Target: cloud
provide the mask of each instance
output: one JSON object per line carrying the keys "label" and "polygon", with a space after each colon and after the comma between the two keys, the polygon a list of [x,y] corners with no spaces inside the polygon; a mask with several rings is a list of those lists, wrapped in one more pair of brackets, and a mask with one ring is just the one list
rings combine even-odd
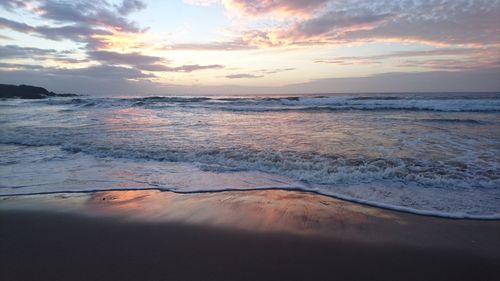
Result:
{"label": "cloud", "polygon": [[205,65],[192,64],[173,67],[165,64],[169,61],[161,57],[145,55],[136,52],[130,53],[122,53],[107,51],[91,51],[87,53],[91,59],[95,60],[107,65],[127,65],[140,70],[156,72],[190,72],[209,69],[215,69],[224,68],[224,66],[219,64]]}
{"label": "cloud", "polygon": [[94,29],[84,25],[67,25],[58,27],[42,26],[34,26],[0,17],[0,28],[6,28],[14,30],[23,33],[27,33],[32,34],[43,37],[49,39],[58,41],[67,39],[72,40],[78,42],[83,42],[85,43],[91,41],[91,36],[99,34],[102,35],[112,35],[110,31]]}
{"label": "cloud", "polygon": [[183,0],[183,2],[189,5],[206,6],[207,6],[220,2],[220,0]]}
{"label": "cloud", "polygon": [[242,38],[238,38],[232,41],[219,42],[199,43],[189,43],[173,44],[169,45],[164,49],[173,50],[194,50],[215,51],[232,51],[245,50],[256,49],[256,47],[250,45],[246,42],[241,39]]}
{"label": "cloud", "polygon": [[161,71],[174,72],[191,72],[200,70],[215,69],[219,69],[224,68],[224,66],[219,64],[205,65],[192,64],[190,65],[184,65],[176,67],[166,67]]}
{"label": "cloud", "polygon": [[496,47],[491,47],[487,48],[446,48],[427,50],[399,51],[386,54],[370,56],[364,56],[336,57],[328,59],[320,59],[315,61],[315,63],[322,63],[342,65],[379,64],[387,60],[398,60],[396,66],[403,67],[420,67],[433,69],[462,70],[469,69],[492,68],[498,67],[500,60],[500,55]]}
{"label": "cloud", "polygon": [[[144,32],[134,23],[123,16],[145,9],[146,5],[142,1],[134,0],[125,0],[112,6],[105,1],[53,1],[55,0],[25,2],[13,0],[8,0],[0,3],[8,10],[21,9],[28,10],[35,13],[41,18],[53,23],[53,25],[35,26],[0,17],[0,28],[8,28],[19,32],[32,34],[54,40],[71,40],[77,42],[85,43],[87,57],[94,62],[99,62],[101,66],[95,66],[92,70],[99,70],[107,68],[114,74],[122,74],[125,79],[131,78],[136,79],[155,77],[144,73],[142,71],[157,72],[191,72],[201,70],[224,68],[219,64],[203,65],[191,64],[176,66],[166,65],[169,61],[161,57],[146,55],[136,52],[121,53],[104,49],[118,36],[132,36]],[[50,59],[71,61],[71,59],[52,50],[44,50],[33,48],[17,48],[13,46],[8,46],[0,50],[11,56],[37,58]],[[72,74],[79,73],[73,68],[64,70]],[[62,69],[45,69],[47,72],[53,73]],[[117,33],[127,33],[124,35],[117,35]],[[79,62],[73,58],[72,62]]]}
{"label": "cloud", "polygon": [[43,69],[44,67],[40,65],[34,65],[22,64],[8,63],[4,63],[0,62],[0,71],[1,69],[12,70],[17,70],[21,69],[25,70],[36,69]]}
{"label": "cloud", "polygon": [[277,90],[277,92],[290,93],[337,93],[360,92],[372,93],[379,92],[453,92],[496,92],[500,91],[500,68],[487,69],[460,71],[439,71],[417,72],[399,72],[378,74],[366,77],[332,78],[320,79],[298,84],[289,85]]}
{"label": "cloud", "polygon": [[264,77],[263,75],[257,75],[242,73],[238,73],[240,74],[233,74],[224,76],[225,78],[232,79],[252,79]]}
{"label": "cloud", "polygon": [[[401,0],[397,1],[383,0],[364,1],[352,0],[186,0],[188,4],[204,5],[219,2],[226,6],[230,14],[236,12],[245,18],[229,18],[232,25],[227,31],[234,35],[225,41],[173,44],[157,51],[180,50],[241,51],[274,48],[294,50],[299,49],[310,54],[311,46],[332,46],[384,41],[432,45],[434,49],[393,52],[368,56],[351,56],[318,58],[315,62],[341,65],[390,63],[392,67],[429,69],[437,77],[465,77],[465,73],[474,73],[476,81],[478,71],[487,71],[489,78],[500,63],[500,0]],[[9,29],[29,35],[59,41],[66,40],[78,43],[69,53],[48,49],[30,48],[11,45],[0,46],[2,76],[16,77],[14,73],[34,74],[45,79],[63,79],[67,86],[70,79],[90,81],[105,77],[116,82],[140,81],[145,83],[149,80],[155,81],[159,72],[176,72],[181,73],[224,68],[222,64],[206,64],[173,62],[163,57],[140,52],[146,46],[145,35],[148,30],[132,20],[131,15],[146,8],[145,2],[137,0],[111,1],[1,0],[0,5],[6,11],[0,19],[0,29]],[[224,77],[230,79],[251,79],[293,70],[282,63],[278,68],[252,70],[239,68],[240,73],[230,74]],[[86,67],[59,68],[19,63],[19,58],[38,61],[53,60],[75,63],[87,61]],[[358,79],[383,87],[373,81],[395,82],[387,79],[417,77],[423,81],[430,77],[423,74],[393,74],[386,76]],[[323,87],[328,90],[333,80],[323,81],[318,80],[303,84],[315,89]],[[80,55],[87,55],[87,59],[82,60]],[[353,90],[362,87],[354,84]],[[298,89],[290,86],[289,90]],[[339,83],[345,80],[334,80]]]}
{"label": "cloud", "polygon": [[101,65],[79,68],[66,68],[48,67],[19,64],[2,64],[2,75],[5,75],[10,72],[16,72],[11,70],[5,70],[5,68],[10,68],[15,67],[22,70],[31,69],[37,69],[36,75],[53,76],[82,77],[96,79],[109,79],[113,80],[134,79],[134,80],[155,77],[151,74],[146,74],[138,70],[132,68],[112,66]]}
{"label": "cloud", "polygon": [[151,78],[155,76],[151,74],[146,74],[136,69],[132,68],[114,66],[100,65],[83,68],[68,69],[66,68],[58,68],[46,69],[46,73],[54,75],[70,76],[77,77],[88,77],[96,79],[110,79],[114,80],[131,79],[138,79]]}
{"label": "cloud", "polygon": [[297,69],[294,67],[290,68],[286,68],[270,69],[263,69],[258,72],[260,72],[266,74],[274,74],[284,72],[291,71]]}
{"label": "cloud", "polygon": [[378,25],[392,17],[390,13],[375,14],[368,10],[362,11],[333,11],[312,19],[297,24],[292,30],[294,36],[307,38],[326,34],[333,37],[340,36],[345,33],[354,30],[369,30],[374,28]]}
{"label": "cloud", "polygon": [[297,69],[295,68],[278,68],[274,69],[261,69],[255,72],[259,73],[257,74],[243,73],[229,74],[231,75],[222,76],[218,76],[219,78],[236,79],[253,79],[265,77],[265,75],[270,75],[283,72],[291,71]]}
{"label": "cloud", "polygon": [[392,1],[384,0],[362,1],[355,0],[317,1],[253,1],[236,0],[223,2],[230,8],[235,8],[246,14],[255,15],[265,15],[273,13],[289,12],[284,20],[276,22],[273,26],[243,31],[240,36],[241,40],[251,46],[267,47],[272,46],[340,44],[375,41],[387,41],[418,42],[437,45],[470,44],[500,44],[500,28],[498,22],[500,15],[500,1],[480,0],[457,0],[453,1],[439,0],[418,1],[410,0]]}
{"label": "cloud", "polygon": [[88,62],[88,59],[77,59],[71,57],[72,51],[63,51],[61,52],[54,49],[44,49],[29,47],[21,47],[14,45],[0,45],[0,57],[5,60],[12,59],[24,59],[28,58],[34,60],[42,61],[49,60],[68,63],[77,63]]}
{"label": "cloud", "polygon": [[235,11],[241,14],[252,16],[260,16],[271,13],[298,16],[306,15],[324,6],[330,1],[326,0],[252,0],[224,0],[223,2],[228,9]]}
{"label": "cloud", "polygon": [[139,32],[140,30],[135,23],[126,19],[121,15],[126,15],[132,12],[139,11],[147,6],[140,1],[132,0],[125,0],[117,7],[112,7],[104,1],[78,1],[65,2],[50,0],[40,2],[36,9],[37,13],[43,18],[62,23],[71,23],[80,25],[105,27],[124,32]]}
{"label": "cloud", "polygon": [[121,14],[123,15],[127,15],[133,12],[139,11],[145,9],[147,5],[143,2],[138,0],[124,0],[120,5],[116,6],[117,11]]}
{"label": "cloud", "polygon": [[0,2],[0,6],[4,7],[6,10],[11,11],[15,10],[17,8],[26,8],[28,7],[28,3],[27,1],[19,0],[3,0],[1,1]]}
{"label": "cloud", "polygon": [[98,78],[110,71],[123,71],[118,69],[101,68],[95,69],[91,68],[86,70],[79,70],[67,75],[60,75],[43,71],[28,70],[12,71],[0,71],[0,83],[23,84],[39,85],[58,92],[71,92],[83,94],[108,95],[150,95],[183,94],[187,93],[204,95],[213,94],[221,95],[238,93],[245,94],[309,94],[361,92],[373,93],[388,92],[479,92],[483,91],[494,92],[500,92],[500,68],[490,69],[459,71],[435,71],[406,73],[400,72],[379,74],[365,77],[331,78],[314,80],[307,82],[279,87],[248,87],[232,85],[218,86],[181,86],[153,83],[146,80],[122,79],[122,75],[112,74],[104,79]]}
{"label": "cloud", "polygon": [[414,60],[407,60],[403,61],[398,64],[399,67],[419,67],[431,69],[448,70],[465,70],[469,69],[472,70],[480,68],[496,68],[500,67],[500,60],[498,57],[496,60],[480,61],[473,59],[457,60],[459,59],[436,59]]}
{"label": "cloud", "polygon": [[144,65],[149,65],[163,62],[164,60],[163,58],[155,56],[144,55],[137,52],[129,53],[122,53],[107,51],[90,51],[87,53],[91,59],[99,61],[104,63],[111,64],[122,64],[135,66]]}
{"label": "cloud", "polygon": [[[64,71],[58,72],[53,72],[48,69],[31,70],[27,69],[12,71],[5,71],[0,68],[0,83],[15,84],[23,84],[38,85],[57,92],[69,92],[81,94],[102,95],[130,95],[151,94],[169,93],[164,89],[162,84],[156,84],[144,79],[138,79],[133,70],[127,70],[103,67],[105,68],[97,68],[82,69],[71,72]],[[125,72],[126,76],[128,79],[123,78]]]}
{"label": "cloud", "polygon": [[[27,33],[53,40],[64,40],[69,39],[77,42],[90,43],[97,41],[96,35],[106,35],[110,36],[117,32],[136,33],[141,33],[145,31],[136,24],[123,16],[142,9],[146,7],[143,2],[135,0],[126,0],[117,6],[111,6],[105,1],[56,1],[52,0],[40,1],[28,1],[6,0],[0,2],[3,7],[10,11],[17,11],[14,9],[20,9],[36,15],[48,23],[44,25],[36,26],[0,17],[0,28],[8,28],[23,33]],[[93,43],[91,47],[99,44]]]}
{"label": "cloud", "polygon": [[58,53],[55,49],[45,49],[26,47],[21,47],[14,45],[6,45],[4,46],[0,46],[0,56],[2,59],[13,58],[23,58],[44,57],[50,55],[54,55]]}

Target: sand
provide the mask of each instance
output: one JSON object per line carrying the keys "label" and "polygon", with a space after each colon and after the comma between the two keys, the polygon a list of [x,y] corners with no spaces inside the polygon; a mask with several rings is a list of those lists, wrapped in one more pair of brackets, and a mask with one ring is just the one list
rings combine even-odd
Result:
{"label": "sand", "polygon": [[260,191],[186,194],[152,191],[118,191],[81,194],[66,194],[8,197],[0,198],[0,280],[497,280],[500,275],[500,221],[456,220],[413,215],[374,208],[314,194],[291,191],[270,190]]}

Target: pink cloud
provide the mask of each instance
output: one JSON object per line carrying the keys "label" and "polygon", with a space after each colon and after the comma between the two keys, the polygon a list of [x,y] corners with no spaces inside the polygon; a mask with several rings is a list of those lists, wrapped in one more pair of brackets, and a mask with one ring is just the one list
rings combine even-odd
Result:
{"label": "pink cloud", "polygon": [[222,0],[228,9],[233,10],[245,15],[254,16],[259,16],[272,13],[286,15],[299,16],[310,15],[316,10],[327,4],[330,0]]}

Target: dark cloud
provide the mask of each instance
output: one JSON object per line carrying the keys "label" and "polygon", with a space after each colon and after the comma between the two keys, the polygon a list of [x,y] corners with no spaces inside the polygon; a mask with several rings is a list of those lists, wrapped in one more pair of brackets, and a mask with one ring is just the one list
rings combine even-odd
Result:
{"label": "dark cloud", "polygon": [[130,53],[121,53],[106,51],[91,51],[87,53],[91,59],[99,61],[104,63],[111,64],[121,64],[137,66],[140,65],[149,65],[157,63],[160,63],[164,61],[164,59],[160,57],[144,55],[136,52]]}
{"label": "dark cloud", "polygon": [[42,56],[44,57],[48,55],[53,55],[57,54],[57,51],[53,49],[45,49],[26,47],[21,47],[14,45],[6,45],[4,46],[0,46],[0,56],[2,59],[13,58],[30,58]]}
{"label": "dark cloud", "polygon": [[63,76],[77,78],[108,79],[115,80],[132,79],[136,80],[139,79],[152,78],[155,76],[151,74],[146,74],[136,69],[124,67],[100,65],[80,68],[66,68],[46,67],[34,65],[2,63],[1,68],[3,68],[2,75],[6,75],[11,72],[13,73],[17,71],[4,70],[7,68],[14,68],[24,70],[35,69],[40,71],[34,72],[34,75],[42,75],[50,77],[59,76]]}
{"label": "dark cloud", "polygon": [[26,8],[27,4],[27,1],[21,0],[1,0],[0,2],[0,6],[1,6],[7,10],[10,11],[16,10],[14,9],[18,8]]}
{"label": "dark cloud", "polygon": [[27,33],[32,34],[43,37],[49,39],[58,41],[68,39],[73,41],[86,43],[92,40],[90,36],[97,35],[111,35],[112,33],[106,30],[98,29],[94,29],[88,26],[84,25],[68,25],[56,27],[46,26],[32,26],[27,24],[14,21],[1,17],[0,18],[0,28],[6,28],[14,30],[23,33]]}
{"label": "dark cloud", "polygon": [[76,77],[84,77],[96,79],[109,79],[114,80],[133,79],[137,79],[152,78],[155,76],[151,74],[146,74],[136,69],[132,68],[113,66],[102,65],[93,66],[84,68],[69,69],[65,68],[53,68],[45,69],[44,71],[49,74],[54,75],[58,75]]}
{"label": "dark cloud", "polygon": [[[359,57],[354,56],[346,57],[336,57],[329,59],[316,60],[315,63],[324,63],[340,65],[380,64],[386,60],[396,59],[400,62],[395,66],[404,67],[421,67],[433,69],[461,70],[470,69],[491,68],[498,67],[500,60],[500,54],[495,46],[488,48],[447,48],[427,50],[400,51],[379,55]],[[403,60],[406,58],[411,58],[413,59]]]}
{"label": "dark cloud", "polygon": [[485,51],[485,49],[479,48],[445,48],[443,49],[424,50],[404,51],[398,51],[386,54],[370,56],[352,56],[336,57],[328,59],[322,59],[314,61],[317,63],[344,64],[356,64],[361,62],[364,63],[379,63],[387,59],[401,58],[412,57],[423,57],[446,56],[468,56],[476,54]]}
{"label": "dark cloud", "polygon": [[141,9],[146,5],[139,1],[123,1],[117,10],[104,1],[74,1],[66,2],[50,0],[40,2],[37,8],[38,12],[43,18],[62,23],[69,23],[94,27],[98,26],[111,28],[117,30],[127,32],[140,32],[139,28],[135,23],[128,20],[122,16]]}
{"label": "dark cloud", "polygon": [[144,55],[137,53],[121,53],[106,51],[91,51],[87,53],[91,59],[98,61],[104,64],[113,65],[128,65],[140,70],[156,72],[191,72],[200,70],[224,68],[224,66],[218,64],[206,65],[191,64],[189,65],[183,65],[175,67],[164,65],[169,61],[161,57]]}
{"label": "dark cloud", "polygon": [[[67,39],[77,42],[85,43],[88,59],[102,64],[98,67],[109,67],[113,74],[123,74],[125,79],[132,76],[138,79],[153,77],[141,71],[176,72],[191,72],[201,70],[223,68],[220,64],[204,65],[194,64],[175,66],[166,65],[168,60],[155,56],[144,55],[137,52],[125,53],[97,50],[106,45],[105,39],[97,35],[113,35],[113,31],[118,31],[130,33],[139,33],[143,31],[133,22],[128,20],[124,16],[143,9],[147,6],[142,1],[134,0],[125,0],[116,5],[111,5],[104,1],[59,1],[50,0],[46,1],[37,1],[35,8],[38,15],[42,18],[58,24],[57,26],[53,25],[34,26],[0,17],[0,28],[8,28],[19,32],[32,34],[54,40],[63,40]],[[52,50],[44,50],[33,48],[18,48],[14,50],[16,46],[9,46],[3,50],[12,56],[16,50],[17,57],[35,57],[47,59],[51,54],[53,59],[69,62],[82,62],[62,55]],[[29,9],[25,2],[8,0],[1,4],[9,10],[22,8]],[[85,69],[77,70],[73,69],[62,69],[72,75]],[[52,74],[60,69],[44,69]],[[94,67],[90,70],[98,70]],[[125,68],[121,66],[130,66]]]}
{"label": "dark cloud", "polygon": [[[57,72],[52,72],[48,69],[31,70],[25,69],[14,71],[3,71],[0,67],[0,83],[15,84],[28,84],[41,86],[52,90],[56,92],[69,92],[81,94],[102,95],[133,95],[144,94],[148,95],[164,93],[169,93],[164,90],[157,90],[164,85],[159,85],[143,79],[137,79],[132,70],[124,70],[113,68],[96,68],[83,69],[73,72],[62,71],[62,73]],[[122,78],[124,71],[128,75],[129,79]],[[108,71],[116,71],[119,73],[111,73]],[[96,74],[88,73],[97,71]]]}
{"label": "dark cloud", "polygon": [[[386,39],[399,40],[410,40],[448,44],[489,43],[500,43],[500,37],[498,19],[500,15],[500,1],[478,0],[468,1],[464,0],[448,1],[441,0],[423,1],[412,1],[408,0],[394,1],[375,0],[368,2],[349,1],[339,2],[338,7],[346,9],[347,24],[359,22],[359,28],[354,24],[349,28],[343,30],[343,25],[331,25],[339,20],[334,17],[336,13],[320,15],[298,25],[295,31],[300,35],[308,37],[318,34],[313,31],[327,32],[327,41],[349,42],[367,40],[382,40]],[[315,28],[304,29],[303,26],[311,26]],[[372,24],[367,27],[362,24]]]}
{"label": "dark cloud", "polygon": [[298,37],[308,37],[326,34],[330,34],[334,37],[354,29],[370,29],[374,26],[392,17],[391,13],[376,14],[369,10],[354,11],[346,10],[344,11],[332,11],[321,16],[299,23],[293,30]]}
{"label": "dark cloud", "polygon": [[22,64],[8,63],[4,63],[0,62],[0,69],[22,69],[26,70],[35,69],[43,69],[44,67],[40,65],[34,65]]}
{"label": "dark cloud", "polygon": [[432,69],[447,70],[466,70],[468,69],[472,70],[480,68],[500,68],[500,57],[495,60],[482,61],[478,61],[475,59],[435,59],[413,60],[407,60],[403,61],[398,64],[399,67],[420,67]]}
{"label": "dark cloud", "polygon": [[120,5],[116,6],[117,11],[121,14],[123,15],[127,15],[133,12],[139,11],[145,9],[147,5],[143,2],[138,0],[124,0]]}
{"label": "dark cloud", "polygon": [[[98,39],[94,39],[96,35],[113,35],[112,31],[116,31],[132,33],[139,33],[145,31],[139,28],[135,22],[131,21],[123,16],[130,13],[144,8],[146,6],[140,1],[135,0],[129,1],[125,0],[117,7],[111,6],[105,1],[56,1],[52,0],[40,1],[35,1],[35,4],[24,1],[8,0],[2,0],[0,4],[8,10],[23,9],[29,12],[33,13],[33,9],[40,18],[49,21],[46,25],[35,26],[20,22],[4,18],[0,18],[0,28],[8,28],[19,32],[32,34],[53,40],[72,40],[78,42],[89,43],[89,47],[93,47],[99,44]],[[31,8],[28,4],[32,4]]]}
{"label": "dark cloud", "polygon": [[88,59],[75,59],[70,56],[74,53],[69,51],[64,51],[60,52],[53,49],[44,49],[29,47],[21,47],[14,45],[0,45],[0,57],[3,59],[14,59],[19,58],[24,59],[28,58],[34,60],[52,60],[61,62],[72,63],[77,63],[88,62]]}
{"label": "dark cloud", "polygon": [[36,29],[34,27],[26,24],[15,21],[10,20],[2,17],[0,17],[0,28],[5,28],[14,30],[20,32],[27,33],[32,32]]}
{"label": "dark cloud", "polygon": [[322,93],[375,92],[483,92],[496,92],[500,91],[500,68],[493,69],[481,69],[462,71],[439,71],[419,72],[405,73],[407,72],[386,73],[365,77],[337,78],[322,79],[298,84],[286,86],[276,91],[287,93]]}

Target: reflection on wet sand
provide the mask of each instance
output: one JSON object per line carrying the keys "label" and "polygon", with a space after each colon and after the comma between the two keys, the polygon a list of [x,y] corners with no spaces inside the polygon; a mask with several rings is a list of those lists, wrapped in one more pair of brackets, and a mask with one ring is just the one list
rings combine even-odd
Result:
{"label": "reflection on wet sand", "polygon": [[164,224],[167,229],[179,224],[185,224],[264,233],[283,233],[321,237],[327,239],[362,241],[366,242],[399,243],[417,245],[422,247],[459,249],[480,254],[498,257],[500,225],[499,221],[454,220],[414,215],[375,208],[311,193],[295,191],[275,190],[235,191],[183,194],[153,190],[142,190],[138,191],[112,191],[89,193],[73,193],[0,197],[0,210],[19,210],[75,213],[96,217],[106,217],[116,221]]}
{"label": "reflection on wet sand", "polygon": [[308,234],[323,234],[359,232],[359,228],[385,220],[394,223],[403,223],[402,218],[392,213],[315,194],[300,192],[292,192],[281,190],[262,190],[260,191],[230,192],[188,194],[178,194],[170,192],[148,191],[111,191],[94,193],[89,198],[87,204],[95,211],[106,214],[117,214],[128,219],[137,219],[143,221],[178,222],[193,224],[199,224],[230,227],[255,231],[275,231]]}

